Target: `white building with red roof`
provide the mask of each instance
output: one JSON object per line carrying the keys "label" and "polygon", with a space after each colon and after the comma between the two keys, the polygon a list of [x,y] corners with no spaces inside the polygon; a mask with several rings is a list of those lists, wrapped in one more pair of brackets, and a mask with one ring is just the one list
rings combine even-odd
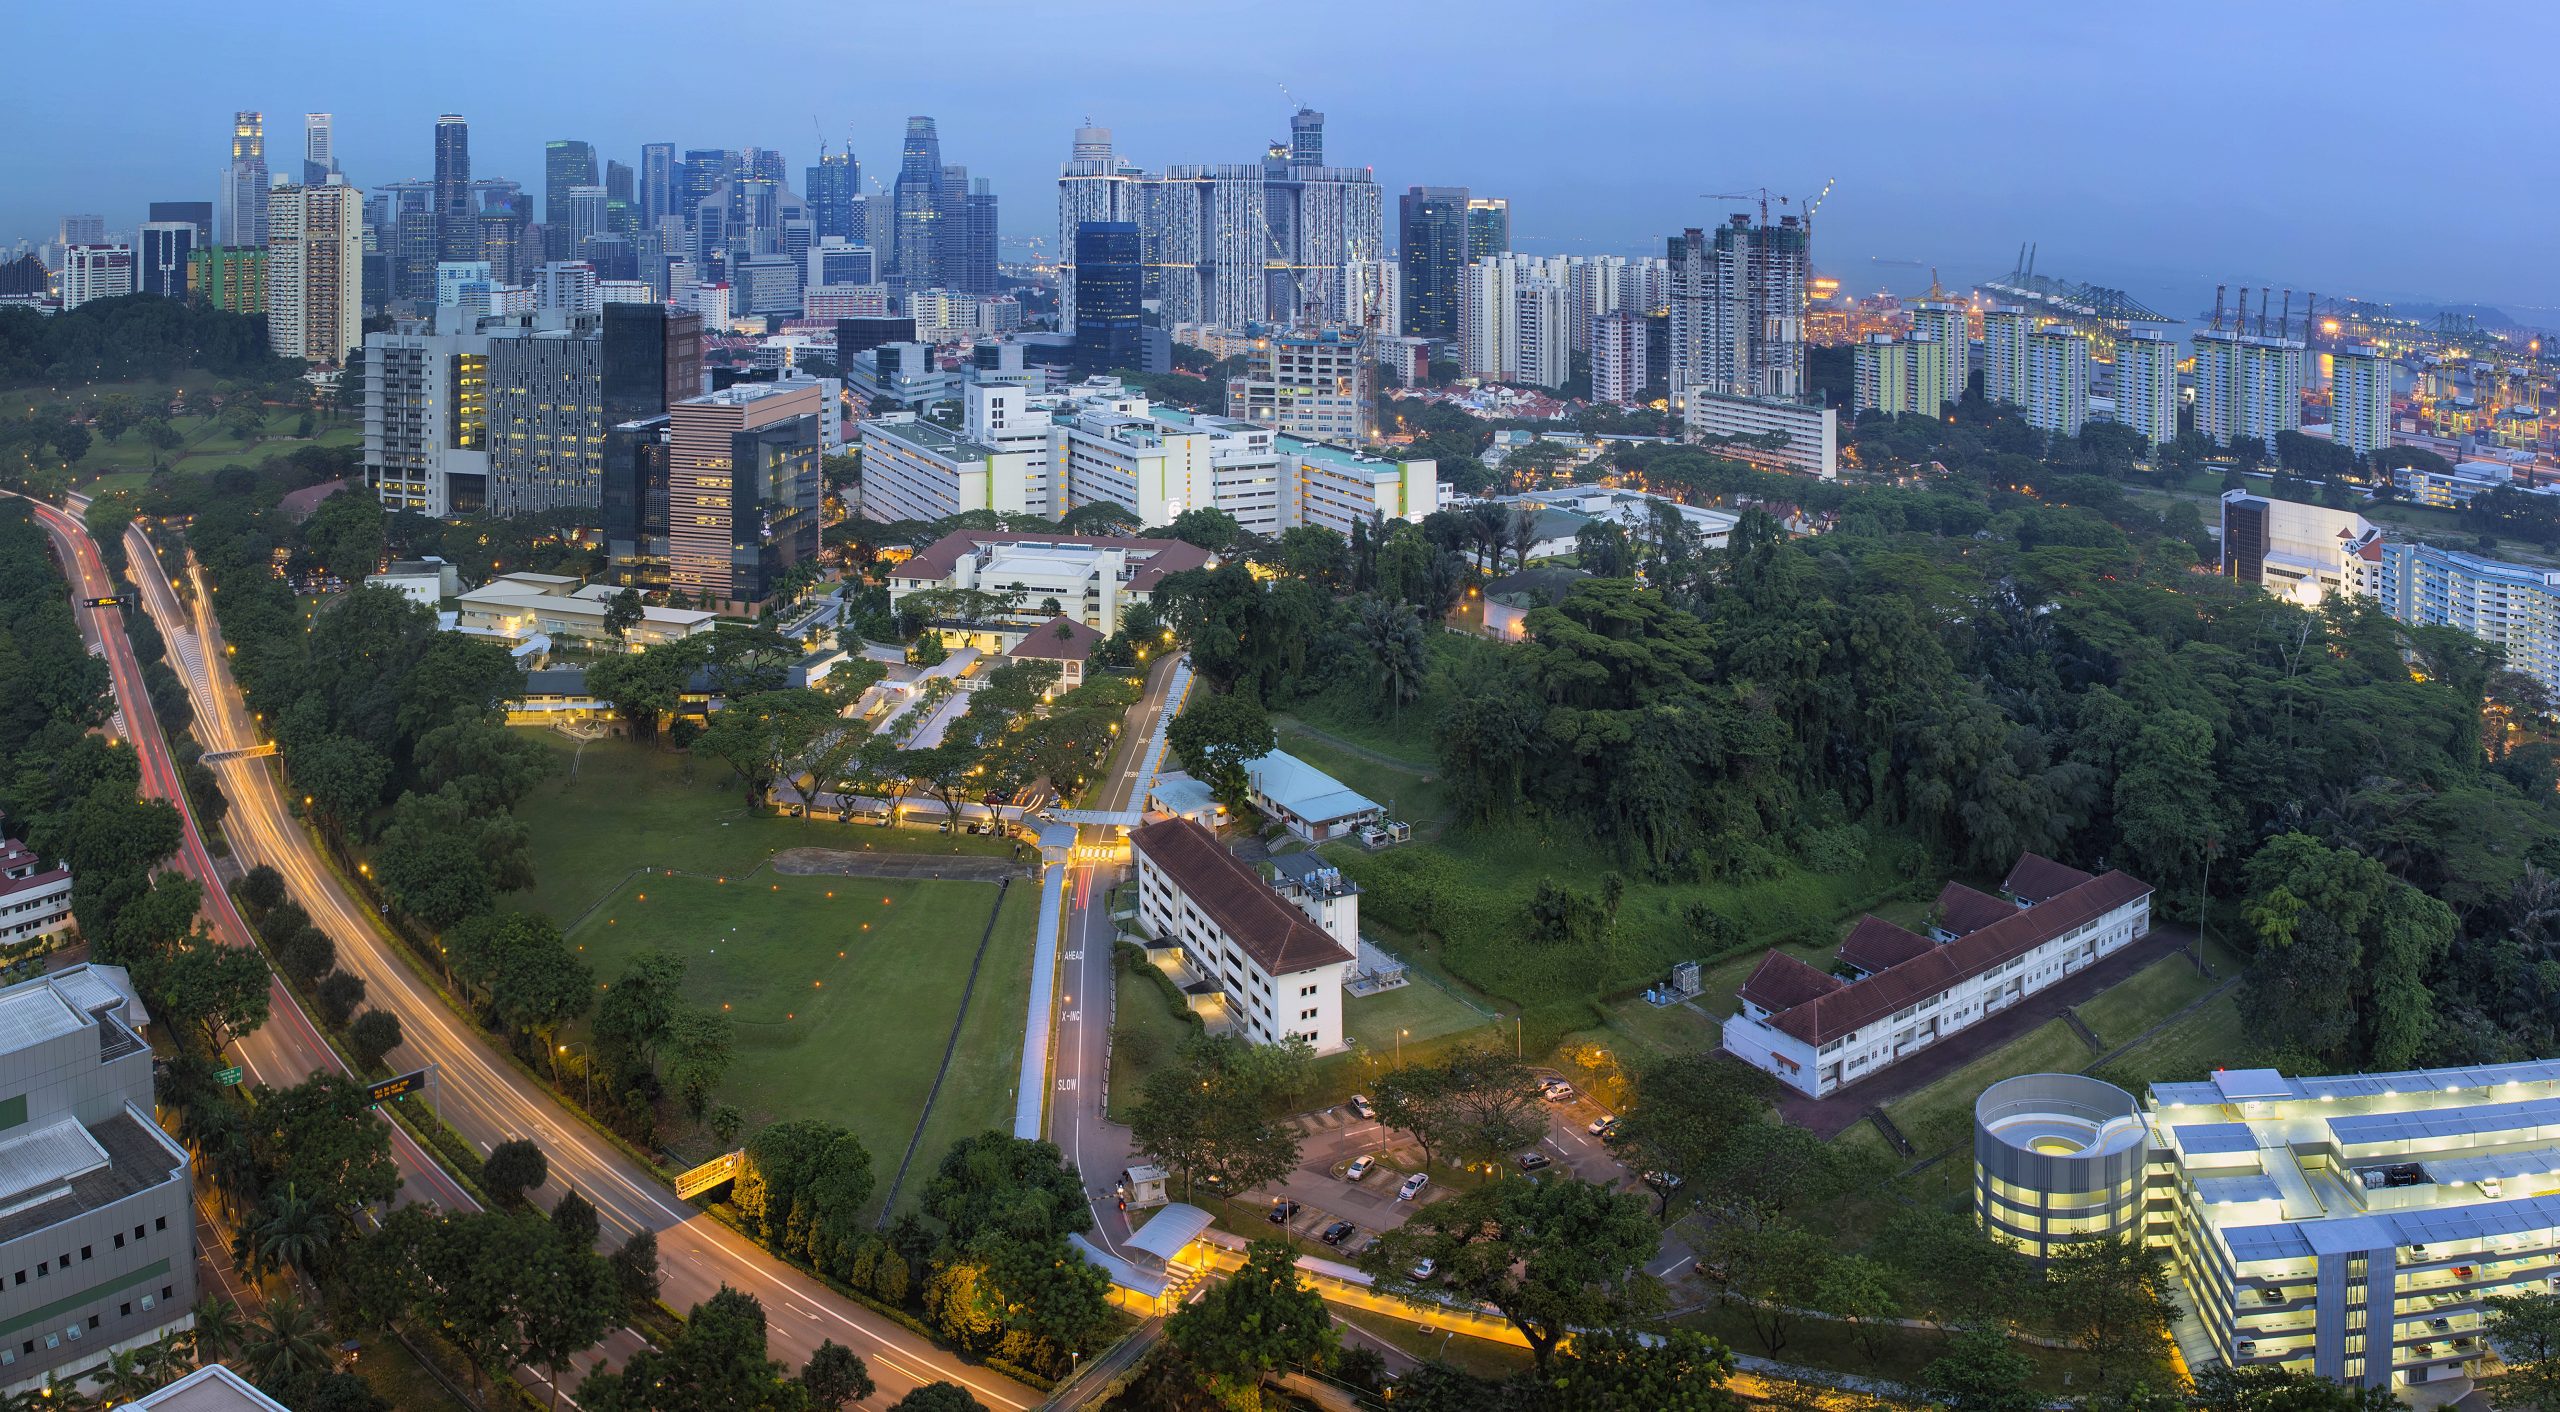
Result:
{"label": "white building with red roof", "polygon": [[73,882],[70,870],[60,863],[49,868],[18,839],[0,840],[0,948],[16,947],[70,928],[73,921],[70,904]]}

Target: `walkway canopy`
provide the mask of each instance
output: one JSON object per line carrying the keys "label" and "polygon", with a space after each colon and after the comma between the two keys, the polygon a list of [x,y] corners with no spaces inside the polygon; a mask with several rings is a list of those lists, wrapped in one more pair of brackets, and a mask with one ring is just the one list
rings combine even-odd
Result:
{"label": "walkway canopy", "polygon": [[1148,1255],[1160,1263],[1169,1262],[1207,1230],[1213,1220],[1209,1212],[1187,1203],[1171,1203],[1161,1209],[1124,1244],[1128,1249]]}

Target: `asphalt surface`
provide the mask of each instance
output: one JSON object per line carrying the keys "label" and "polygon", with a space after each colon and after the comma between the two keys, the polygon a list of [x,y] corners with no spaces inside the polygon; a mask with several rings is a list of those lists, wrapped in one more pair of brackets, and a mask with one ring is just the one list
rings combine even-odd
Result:
{"label": "asphalt surface", "polygon": [[[259,759],[230,759],[214,766],[230,799],[229,834],[246,859],[276,867],[294,898],[336,942],[341,966],[366,981],[367,1003],[398,1015],[405,1040],[392,1062],[435,1070],[429,1094],[449,1125],[483,1151],[509,1138],[531,1138],[546,1152],[552,1176],[535,1198],[546,1206],[572,1186],[596,1206],[607,1248],[641,1228],[658,1233],[664,1299],[679,1310],[701,1302],[724,1285],[755,1295],[767,1310],[771,1354],[797,1368],[823,1339],[841,1343],[865,1358],[885,1406],[923,1383],[949,1380],[994,1409],[1036,1407],[1041,1398],[1026,1386],[960,1359],[885,1317],[835,1294],[672,1195],[655,1176],[570,1113],[460,1020],[392,948],[367,906],[339,883],[288,810],[269,765]],[[237,749],[257,743],[256,726],[231,678],[204,581],[190,569],[194,605],[183,605],[137,528],[127,540],[149,610],[179,659],[208,749]]]}

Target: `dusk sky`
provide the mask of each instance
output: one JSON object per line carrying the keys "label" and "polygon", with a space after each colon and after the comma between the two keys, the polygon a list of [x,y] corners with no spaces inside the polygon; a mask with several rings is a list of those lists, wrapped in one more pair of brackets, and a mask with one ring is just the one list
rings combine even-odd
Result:
{"label": "dusk sky", "polygon": [[1838,179],[1818,222],[1816,262],[1857,289],[1924,287],[1933,263],[1953,286],[2005,272],[2022,240],[2040,242],[2042,271],[2121,286],[2175,313],[2193,312],[2221,279],[2383,299],[2496,302],[2527,322],[2559,322],[2560,275],[2549,255],[2558,199],[2525,172],[2560,18],[2548,5],[2498,3],[2448,12],[2377,3],[2069,5],[1621,3],[1160,3],[710,6],[694,3],[250,7],[144,2],[117,6],[112,25],[83,5],[18,6],[0,152],[0,241],[51,238],[63,213],[97,211],[129,231],[150,199],[210,199],[235,107],[265,111],[274,170],[297,166],[305,110],[334,112],[341,165],[357,185],[428,175],[433,120],[450,109],[470,119],[474,173],[540,184],[543,140],[576,137],[635,167],[641,143],[782,149],[797,186],[818,139],[852,140],[868,177],[893,178],[904,116],[936,116],[946,157],[995,182],[1007,236],[1054,235],[1056,168],[1088,115],[1137,163],[1252,161],[1286,126],[1290,95],[1327,113],[1329,160],[1372,167],[1390,194],[1414,183],[1462,185],[1513,200],[1515,245],[1527,251],[1659,253],[1662,236],[1731,208],[1698,195],[1764,185],[1803,197]]}

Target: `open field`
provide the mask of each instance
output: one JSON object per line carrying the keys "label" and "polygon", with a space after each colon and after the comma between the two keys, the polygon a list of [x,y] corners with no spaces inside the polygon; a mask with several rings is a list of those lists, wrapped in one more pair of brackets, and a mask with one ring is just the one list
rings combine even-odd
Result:
{"label": "open field", "polygon": [[561,756],[561,769],[534,789],[515,811],[529,829],[536,884],[517,901],[525,910],[548,913],[566,930],[639,869],[675,867],[690,873],[742,878],[780,849],[799,847],[1005,857],[1015,852],[1010,840],[784,818],[749,810],[725,763],[613,737],[583,743],[544,728],[526,728]]}
{"label": "open field", "polygon": [[1425,763],[1393,767],[1356,754],[1312,733],[1313,728],[1284,716],[1275,722],[1279,747],[1388,807],[1389,816],[1413,824],[1419,836],[1435,836],[1451,821],[1445,794],[1437,778],[1436,768]]}
{"label": "open field", "polygon": [[1962,1067],[1926,1087],[1885,1105],[1885,1112],[1923,1158],[1970,1141],[1974,1100],[1991,1084],[2020,1074],[2057,1071],[2078,1072],[2096,1056],[2062,1019],[2055,1019]]}
{"label": "open field", "polygon": [[[1009,1133],[1020,1077],[1018,1064],[1031,985],[1032,940],[1039,899],[1038,885],[1024,880],[1008,887],[960,1031],[950,1070],[921,1129],[914,1160],[896,1206],[902,1211],[915,1207],[923,1185],[953,1143],[991,1128]],[[895,1156],[877,1153],[884,1177],[894,1169]],[[985,889],[985,884],[950,883],[936,886]]]}
{"label": "open field", "polygon": [[1143,971],[1140,964],[1115,967],[1114,1041],[1110,1064],[1107,1117],[1124,1123],[1147,1071],[1168,1061],[1176,1047],[1200,1031],[1200,1026],[1172,1010],[1162,986]]}
{"label": "open field", "polygon": [[2192,1081],[2207,1078],[2215,1067],[2247,1064],[2254,1052],[2240,1017],[2235,992],[2227,991],[2170,1024],[2167,1028],[2098,1071],[2094,1075],[2138,1095],[2151,1083],[2161,1081]]}
{"label": "open field", "polygon": [[[658,875],[624,885],[569,940],[607,984],[641,953],[661,947],[686,961],[685,989],[695,1000],[727,1010],[735,1026],[735,1057],[714,1099],[740,1108],[750,1130],[778,1119],[809,1117],[839,1122],[861,1137],[884,1184],[915,1132],[961,1007],[970,968],[997,902],[997,886],[980,882],[760,876],[751,881]],[[976,999],[932,1126],[949,1137],[1010,1123],[1035,894],[1021,885],[1009,889]],[[939,1161],[940,1152],[919,1150],[919,1162]]]}
{"label": "open field", "polygon": [[1380,1052],[1391,1051],[1400,1038],[1408,1045],[1470,1030],[1489,1030],[1492,1020],[1425,980],[1409,980],[1405,986],[1367,997],[1344,996],[1344,1033],[1353,1043]]}
{"label": "open field", "polygon": [[[2076,1008],[2081,1020],[2109,1047],[2125,1044],[2203,996],[2220,981],[2200,974],[2185,956],[2166,956]],[[2239,961],[2217,943],[2208,943],[2205,955],[2219,977],[2236,975]]]}

